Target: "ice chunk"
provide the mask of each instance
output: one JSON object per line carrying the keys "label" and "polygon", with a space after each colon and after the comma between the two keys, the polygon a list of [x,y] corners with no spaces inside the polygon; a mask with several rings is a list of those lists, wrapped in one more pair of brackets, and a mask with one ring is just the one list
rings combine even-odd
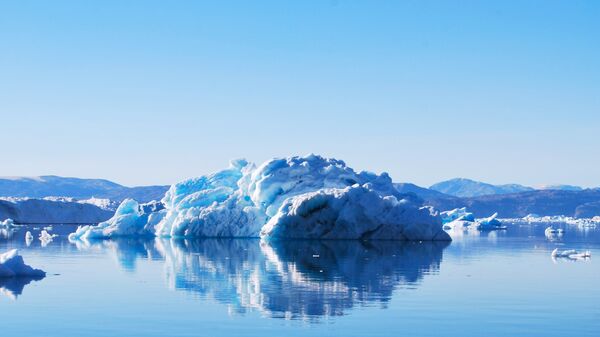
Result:
{"label": "ice chunk", "polygon": [[[186,180],[171,186],[161,201],[165,208],[160,210],[142,209],[132,200],[127,200],[122,203],[113,218],[96,226],[80,227],[69,239],[151,235],[169,237],[254,237],[263,236],[307,238],[362,238],[428,240],[449,240],[448,235],[441,230],[441,220],[430,209],[420,208],[420,201],[409,195],[399,194],[386,172],[380,175],[367,172],[357,173],[340,160],[324,158],[316,155],[269,160],[258,167],[243,160],[232,161],[227,169],[208,175]],[[290,229],[293,224],[312,227],[304,231]],[[310,219],[302,219],[301,212],[306,212]]]}
{"label": "ice chunk", "polygon": [[30,246],[32,242],[34,239],[33,234],[29,231],[27,231],[25,236],[25,240],[26,246]]}
{"label": "ice chunk", "polygon": [[325,189],[288,198],[276,214],[263,228],[261,232],[262,236],[274,238],[343,239],[384,239],[407,240],[430,240],[434,238],[440,240],[450,240],[449,236],[441,228],[441,220],[432,214],[432,209],[414,205],[408,200],[398,200],[393,196],[383,197],[367,187],[355,185],[344,189]]}
{"label": "ice chunk", "polygon": [[42,247],[44,247],[46,246],[53,241],[54,238],[58,236],[59,235],[54,234],[50,234],[46,229],[42,230],[40,234],[39,239],[41,242]]}
{"label": "ice chunk", "polygon": [[125,199],[120,205],[112,218],[95,226],[88,225],[78,227],[75,233],[69,235],[69,240],[86,239],[96,239],[109,238],[115,236],[154,236],[154,229],[150,220],[150,214],[143,211],[138,202],[132,199]]}
{"label": "ice chunk", "polygon": [[466,207],[461,207],[463,208],[458,208],[448,211],[441,212],[440,214],[443,224],[449,223],[455,221],[461,221],[474,222],[475,220],[473,213],[469,212],[467,212]]}
{"label": "ice chunk", "polygon": [[14,249],[0,255],[0,278],[21,277],[28,277],[41,278],[45,277],[46,273],[44,271],[30,267],[29,265],[26,265],[22,257],[18,254],[18,250]]}
{"label": "ice chunk", "polygon": [[503,223],[497,219],[498,213],[494,213],[493,215],[487,218],[479,219],[477,220],[477,224],[476,228],[480,230],[494,230],[507,229],[507,227],[501,224]]}
{"label": "ice chunk", "polygon": [[13,220],[9,218],[2,221],[0,221],[0,228],[8,229],[16,227]]}
{"label": "ice chunk", "polygon": [[591,258],[591,253],[590,251],[578,252],[579,251],[573,249],[569,250],[559,251],[558,248],[557,248],[552,251],[551,256],[553,259],[556,258],[566,258],[575,260],[580,259],[584,259]]}

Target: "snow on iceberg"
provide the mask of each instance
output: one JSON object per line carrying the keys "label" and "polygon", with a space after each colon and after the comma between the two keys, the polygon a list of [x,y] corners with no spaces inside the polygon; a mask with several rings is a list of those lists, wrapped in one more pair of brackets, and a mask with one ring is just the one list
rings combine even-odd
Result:
{"label": "snow on iceberg", "polygon": [[161,201],[165,209],[155,210],[142,209],[132,200],[124,201],[113,218],[96,226],[81,227],[69,238],[105,238],[123,236],[153,235],[167,237],[245,237],[357,239],[367,238],[407,240],[451,240],[442,229],[441,219],[431,209],[420,207],[420,201],[413,196],[401,194],[395,189],[389,176],[385,173],[378,175],[368,172],[357,173],[340,160],[324,158],[316,155],[269,160],[258,167],[243,160],[232,161],[229,168],[216,173],[186,180],[171,186]]}
{"label": "snow on iceberg", "polygon": [[46,273],[44,271],[30,267],[29,265],[26,265],[21,255],[18,254],[18,250],[14,249],[0,255],[0,278],[21,277],[41,278],[45,277]]}

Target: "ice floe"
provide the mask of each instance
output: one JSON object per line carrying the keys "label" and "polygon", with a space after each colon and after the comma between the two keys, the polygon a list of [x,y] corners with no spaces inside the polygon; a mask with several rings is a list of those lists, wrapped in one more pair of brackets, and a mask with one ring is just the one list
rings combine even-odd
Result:
{"label": "ice floe", "polygon": [[552,251],[551,256],[553,259],[560,258],[567,258],[573,260],[586,259],[591,258],[591,252],[588,250],[581,252],[578,251],[573,249],[569,250],[565,250],[561,251],[557,248]]}
{"label": "ice floe", "polygon": [[43,270],[35,269],[26,264],[25,263],[21,255],[20,256],[17,249],[13,249],[3,254],[0,254],[0,278],[23,277],[45,277],[46,274]]}
{"label": "ice floe", "polygon": [[212,174],[186,180],[171,186],[161,201],[165,209],[145,209],[132,200],[125,200],[111,219],[96,226],[80,227],[69,239],[154,235],[165,237],[240,237],[358,239],[362,238],[408,240],[451,240],[442,229],[441,219],[429,208],[422,207],[421,201],[416,197],[399,193],[386,173],[379,175],[368,172],[356,172],[340,160],[323,158],[315,154],[303,157],[292,157],[270,160],[257,167],[243,160],[232,161],[229,168]]}

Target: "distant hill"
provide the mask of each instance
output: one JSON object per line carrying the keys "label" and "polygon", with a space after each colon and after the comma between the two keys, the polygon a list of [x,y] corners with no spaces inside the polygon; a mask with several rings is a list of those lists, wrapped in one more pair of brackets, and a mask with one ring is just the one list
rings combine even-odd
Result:
{"label": "distant hill", "polygon": [[453,179],[437,183],[431,186],[430,189],[446,194],[458,197],[473,197],[486,195],[507,194],[529,191],[533,191],[533,188],[517,184],[494,185],[463,178],[456,178]]}
{"label": "distant hill", "polygon": [[561,190],[542,190],[528,191],[519,193],[487,195],[467,198],[456,198],[452,199],[444,198],[434,198],[426,200],[426,204],[431,205],[440,210],[448,210],[460,207],[466,207],[478,217],[488,216],[498,211],[500,217],[522,217],[532,213],[540,215],[562,215],[580,217],[592,217],[596,215],[600,215],[600,189],[587,189],[579,191]]}
{"label": "distant hill", "polygon": [[410,183],[394,183],[394,185],[400,193],[413,193],[422,199],[426,200],[435,199],[453,199],[457,197],[449,195],[430,189],[426,188]]}
{"label": "distant hill", "polygon": [[92,197],[109,199],[117,201],[121,201],[126,198],[133,198],[140,202],[146,202],[161,199],[170,186],[158,186],[126,187],[110,181],[102,179],[91,179],[71,178],[55,176],[40,176],[36,177],[0,177],[0,197],[18,197],[41,198],[52,196],[70,197],[78,199],[87,199]]}
{"label": "distant hill", "polygon": [[115,213],[111,210],[106,210],[92,204],[34,199],[16,201],[0,200],[0,221],[9,218],[18,223],[42,223],[46,224],[59,223],[95,223],[107,220]]}

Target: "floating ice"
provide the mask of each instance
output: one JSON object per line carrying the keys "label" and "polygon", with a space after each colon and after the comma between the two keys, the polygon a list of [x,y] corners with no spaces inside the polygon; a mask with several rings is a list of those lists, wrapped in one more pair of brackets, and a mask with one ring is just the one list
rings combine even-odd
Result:
{"label": "floating ice", "polygon": [[27,231],[25,237],[25,242],[27,246],[30,246],[34,239],[33,234],[29,231]]}
{"label": "floating ice", "polygon": [[86,239],[97,239],[108,238],[114,236],[154,236],[153,222],[149,220],[151,214],[145,213],[136,200],[130,199],[126,199],[120,205],[112,218],[95,226],[87,225],[78,227],[75,233],[69,235],[69,240]]}
{"label": "floating ice", "polygon": [[495,230],[506,229],[507,227],[501,224],[503,223],[497,219],[498,213],[494,213],[493,215],[487,218],[479,219],[477,221],[478,225],[476,227],[480,230]]}
{"label": "floating ice", "polygon": [[0,221],[0,228],[8,229],[16,227],[13,220],[9,218],[2,221]]}
{"label": "floating ice", "polygon": [[41,278],[45,277],[46,273],[44,271],[30,267],[29,265],[26,265],[22,257],[18,254],[18,250],[14,249],[0,255],[0,278],[23,277]]}
{"label": "floating ice", "polygon": [[506,229],[507,227],[501,224],[503,223],[497,219],[497,213],[496,213],[489,217],[480,219],[475,219],[473,213],[468,212],[465,207],[461,208],[457,208],[449,211],[440,212],[444,224],[442,228],[449,230],[469,229],[488,230]]}
{"label": "floating ice", "polygon": [[463,221],[474,222],[475,220],[473,213],[469,212],[467,212],[466,207],[461,207],[463,208],[458,208],[448,211],[441,212],[440,215],[444,224],[455,221]]}
{"label": "floating ice", "polygon": [[551,256],[553,258],[566,258],[575,260],[580,259],[584,259],[591,258],[591,252],[589,251],[579,252],[573,249],[569,250],[559,251],[558,248],[557,248],[552,251]]}
{"label": "floating ice", "polygon": [[39,239],[41,242],[42,247],[48,246],[47,245],[51,242],[52,242],[54,238],[58,236],[59,235],[54,234],[50,234],[48,231],[44,230],[42,230],[40,234]]}
{"label": "floating ice", "polygon": [[398,193],[386,172],[380,175],[367,172],[357,173],[342,161],[311,155],[304,157],[293,157],[271,160],[257,167],[243,160],[232,161],[229,168],[213,174],[186,180],[171,186],[162,200],[165,209],[155,210],[142,209],[132,200],[124,201],[113,218],[96,226],[79,227],[70,239],[150,235],[170,237],[246,237],[313,238],[363,238],[425,240],[450,240],[449,236],[442,230],[440,218],[429,209],[420,207],[420,202],[412,196]]}

